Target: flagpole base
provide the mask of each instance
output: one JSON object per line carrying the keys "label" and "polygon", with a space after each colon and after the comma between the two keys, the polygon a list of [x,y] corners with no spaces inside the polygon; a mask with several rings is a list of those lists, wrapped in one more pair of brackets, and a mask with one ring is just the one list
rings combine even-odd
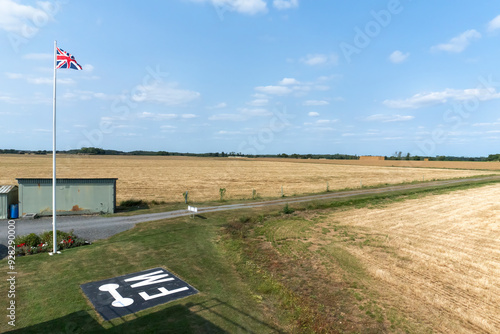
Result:
{"label": "flagpole base", "polygon": [[61,254],[60,250],[59,252],[58,250],[56,253],[52,252],[47,253],[51,256],[57,254]]}

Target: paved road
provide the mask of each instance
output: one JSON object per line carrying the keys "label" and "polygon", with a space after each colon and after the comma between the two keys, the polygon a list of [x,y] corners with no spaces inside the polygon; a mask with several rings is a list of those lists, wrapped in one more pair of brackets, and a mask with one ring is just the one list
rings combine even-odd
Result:
{"label": "paved road", "polygon": [[[138,223],[185,216],[191,214],[186,210],[168,211],[167,212],[129,216],[104,217],[96,216],[70,216],[58,217],[57,222],[57,230],[67,231],[73,230],[76,235],[90,241],[107,238],[113,235],[127,230],[132,228]],[[245,208],[253,208],[277,205],[283,205],[286,203],[297,203],[330,199],[346,198],[360,195],[379,194],[383,194],[401,190],[419,189],[434,186],[464,183],[472,181],[493,180],[500,180],[500,176],[492,176],[488,177],[480,177],[454,180],[438,181],[416,184],[391,186],[374,189],[363,189],[337,192],[315,195],[286,198],[266,201],[206,207],[198,207],[198,214],[220,211],[235,210]],[[52,230],[52,218],[49,217],[32,220],[28,220],[20,219],[16,220],[16,235],[22,235],[33,233],[39,233]],[[7,253],[7,220],[0,220],[0,259],[5,257]]]}

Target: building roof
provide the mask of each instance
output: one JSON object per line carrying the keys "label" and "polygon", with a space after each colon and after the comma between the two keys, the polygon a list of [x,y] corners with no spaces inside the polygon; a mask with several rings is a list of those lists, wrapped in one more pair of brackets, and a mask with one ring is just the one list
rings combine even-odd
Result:
{"label": "building roof", "polygon": [[[101,183],[115,183],[118,178],[57,178],[57,184],[65,184],[76,183],[80,184]],[[19,184],[52,184],[52,178],[16,178]]]}
{"label": "building roof", "polygon": [[18,186],[12,185],[0,185],[0,194],[6,194],[13,190],[13,189],[17,187]]}

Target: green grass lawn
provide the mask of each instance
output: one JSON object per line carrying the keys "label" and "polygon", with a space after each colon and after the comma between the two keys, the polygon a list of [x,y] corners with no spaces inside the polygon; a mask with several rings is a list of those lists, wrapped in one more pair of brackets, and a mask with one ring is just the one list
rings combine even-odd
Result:
{"label": "green grass lawn", "polygon": [[[218,232],[226,220],[226,216],[219,214],[213,217],[192,219],[186,217],[177,219],[140,224],[134,229],[88,246],[66,250],[56,256],[41,254],[16,258],[17,281],[16,286],[16,329],[21,333],[131,332],[138,333],[203,333],[244,332],[263,333],[280,332],[279,319],[274,319],[267,314],[261,300],[256,299],[247,283],[236,272],[228,254],[217,244]],[[107,322],[99,318],[81,291],[80,284],[136,272],[157,267],[164,267],[200,291],[197,295],[146,310],[139,313]],[[4,332],[13,328],[2,321],[0,331]],[[1,294],[7,296],[5,280],[1,281]],[[7,309],[6,298],[2,298],[2,309]],[[3,264],[8,267],[4,259]]]}

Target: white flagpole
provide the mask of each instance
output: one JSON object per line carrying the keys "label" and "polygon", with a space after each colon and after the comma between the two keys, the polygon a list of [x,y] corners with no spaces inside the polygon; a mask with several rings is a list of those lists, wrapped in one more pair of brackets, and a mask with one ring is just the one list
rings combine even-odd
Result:
{"label": "white flagpole", "polygon": [[58,42],[54,41],[54,65],[53,63],[54,71],[53,94],[53,168],[52,191],[53,192],[52,196],[53,206],[52,204],[53,220],[53,252],[49,255],[57,254],[57,246],[56,223],[56,163],[56,77],[57,55],[57,43]]}

